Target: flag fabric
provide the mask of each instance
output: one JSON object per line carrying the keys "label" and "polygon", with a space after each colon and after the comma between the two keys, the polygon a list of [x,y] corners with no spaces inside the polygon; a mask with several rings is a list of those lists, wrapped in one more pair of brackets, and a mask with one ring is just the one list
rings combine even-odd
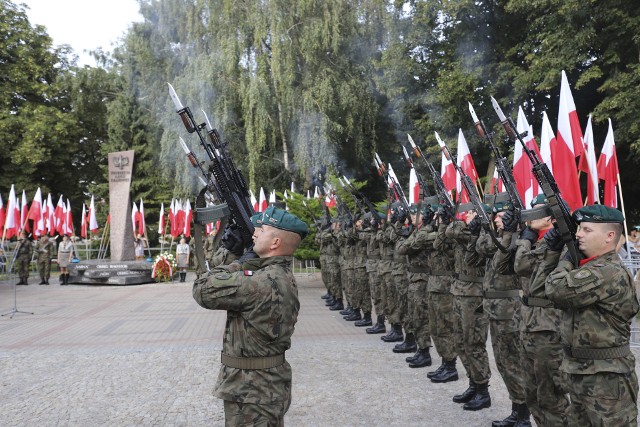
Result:
{"label": "flag fabric", "polygon": [[308,189],[307,191],[306,198],[309,199],[311,199],[310,191]]}
{"label": "flag fabric", "polygon": [[[516,143],[514,148],[513,172],[517,189],[523,202],[527,205],[542,191],[532,172],[532,162],[525,153],[521,143]],[[542,158],[534,136],[532,127],[528,122],[521,106],[519,107],[516,128],[518,133],[522,135],[526,130],[527,134],[523,139],[527,148],[536,154],[538,158]]]}
{"label": "flag fabric", "polygon": [[72,236],[74,231],[73,224],[71,207],[70,206],[70,202],[68,198],[67,197],[65,216],[65,234],[69,236]]}
{"label": "flag fabric", "polygon": [[264,212],[268,207],[268,205],[264,190],[261,186],[259,194],[259,210],[255,212]]}
{"label": "flag fabric", "polygon": [[577,113],[575,104],[564,69],[561,73],[561,80],[560,97],[558,115],[558,127],[557,138],[558,142],[563,142],[573,148],[574,157],[578,157],[582,154],[584,145],[582,132]]}
{"label": "flag fabric", "polygon": [[291,193],[295,193],[295,186],[293,181],[292,180],[290,189]]}
{"label": "flag fabric", "polygon": [[614,208],[618,208],[617,191],[617,187],[619,172],[612,125],[611,119],[608,119],[609,125],[607,134],[597,165],[599,179],[604,180],[604,196],[603,205]]}
{"label": "flag fabric", "polygon": [[133,203],[131,215],[133,234],[136,235],[137,233],[137,226],[139,214],[138,208],[135,202],[135,200]]}
{"label": "flag fabric", "polygon": [[331,195],[331,197],[328,193],[327,196],[325,198],[325,204],[329,209],[335,207],[337,204],[335,199],[336,198]]}
{"label": "flag fabric", "polygon": [[3,230],[4,228],[5,221],[6,217],[6,210],[4,206],[1,194],[0,195],[0,230]]}
{"label": "flag fabric", "polygon": [[183,204],[181,199],[180,199],[176,201],[176,237],[180,236],[184,232],[185,224],[185,212],[183,208]]}
{"label": "flag fabric", "polygon": [[92,194],[89,211],[88,219],[88,223],[89,229],[92,233],[97,234],[99,226],[98,225],[95,208],[94,200],[94,196]]}
{"label": "flag fabric", "polygon": [[18,234],[17,227],[17,223],[20,217],[19,212],[17,201],[15,193],[14,185],[12,184],[9,195],[6,213],[4,228],[4,234],[7,239],[9,239]]}
{"label": "flag fabric", "polygon": [[163,235],[164,235],[165,222],[164,213],[164,206],[162,202],[160,211],[159,218],[158,234],[162,236]]}
{"label": "flag fabric", "polygon": [[261,212],[259,210],[259,205],[254,193],[250,190],[250,201],[253,207],[255,213]]}
{"label": "flag fabric", "polygon": [[496,194],[504,191],[504,186],[499,176],[498,169],[497,167],[494,167],[494,170],[491,182],[491,186],[489,190],[489,194]]}
{"label": "flag fabric", "polygon": [[146,226],[144,214],[144,206],[143,201],[141,198],[140,201],[138,213],[138,232],[141,236],[145,236]]}
{"label": "flag fabric", "polygon": [[26,194],[25,190],[23,190],[21,203],[19,231],[25,230],[28,234],[31,230],[28,220],[28,206]]}
{"label": "flag fabric", "polygon": [[589,115],[587,124],[584,135],[584,150],[579,162],[579,169],[587,173],[587,205],[592,205],[596,203],[600,203],[598,183],[598,169],[596,159],[594,141],[591,118],[591,115]]}
{"label": "flag fabric", "polygon": [[456,188],[456,179],[457,173],[452,161],[446,158],[444,151],[441,155],[441,176],[444,185],[447,191],[450,191]]}
{"label": "flag fabric", "polygon": [[87,221],[86,208],[85,203],[83,203],[82,208],[81,224],[80,235],[83,239],[87,239],[87,228],[88,226]]}
{"label": "flag fabric", "polygon": [[38,188],[35,195],[28,212],[28,219],[33,220],[34,228],[34,235],[38,237],[46,233],[45,224],[43,215],[41,190],[42,189]]}
{"label": "flag fabric", "polygon": [[173,238],[177,237],[178,235],[176,231],[177,227],[176,228],[177,218],[176,203],[175,199],[172,198],[171,204],[169,208],[170,233]]}
{"label": "flag fabric", "polygon": [[288,196],[287,190],[284,190],[284,191],[283,195],[284,199],[288,200],[289,198],[289,194]]}
{"label": "flag fabric", "polygon": [[52,198],[49,192],[47,199],[46,221],[46,225],[48,232],[49,236],[54,236],[56,231],[55,228],[55,208],[52,202]]}
{"label": "flag fabric", "polygon": [[313,198],[316,199],[319,197],[318,188],[316,185],[314,188],[314,191]]}
{"label": "flag fabric", "polygon": [[189,198],[188,200],[187,198],[185,205],[184,212],[184,236],[188,238],[189,237],[191,236],[191,227],[192,215],[192,211]]}
{"label": "flag fabric", "polygon": [[417,204],[420,199],[420,188],[416,172],[414,168],[411,168],[409,178],[409,201],[408,199],[409,204]]}
{"label": "flag fabric", "polygon": [[[478,174],[465,138],[461,129],[459,129],[457,153],[457,164],[472,181],[475,185],[478,179]],[[456,172],[456,190],[458,195],[460,195],[459,200],[462,203],[466,203],[470,201],[469,196],[466,192],[462,192],[461,176]]]}
{"label": "flag fabric", "polygon": [[543,121],[542,121],[540,149],[541,160],[547,165],[551,173],[553,174],[554,168],[553,169],[552,152],[551,147],[555,142],[555,136],[552,129],[546,112],[543,112]]}
{"label": "flag fabric", "polygon": [[274,189],[270,194],[269,199],[269,204],[275,204],[276,202],[276,193]]}
{"label": "flag fabric", "polygon": [[64,214],[65,207],[62,194],[60,196],[56,206],[54,214],[55,218],[55,230],[59,235],[63,235],[64,231],[63,227],[65,219]]}
{"label": "flag fabric", "polygon": [[[390,163],[388,165],[388,179],[389,187],[392,188],[394,187],[396,182],[399,186],[400,185],[399,181]],[[396,189],[398,194],[400,194],[401,189]],[[398,195],[394,201],[399,201]],[[393,191],[392,194],[396,195],[396,191]]]}

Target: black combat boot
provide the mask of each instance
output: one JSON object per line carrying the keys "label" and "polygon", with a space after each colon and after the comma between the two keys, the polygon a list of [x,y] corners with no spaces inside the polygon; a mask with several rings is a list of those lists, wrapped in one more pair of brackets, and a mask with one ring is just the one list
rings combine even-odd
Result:
{"label": "black combat boot", "polygon": [[435,371],[431,371],[427,373],[427,378],[431,379],[432,378],[437,375],[438,375],[444,370],[445,366],[445,361],[443,357],[441,360],[441,364]]}
{"label": "black combat boot", "polygon": [[40,281],[39,285],[45,285],[46,283],[45,279],[43,278],[41,278],[41,283]]}
{"label": "black combat boot", "polygon": [[518,417],[518,404],[512,402],[512,411],[510,415],[504,419],[500,421],[501,420],[493,421],[492,423],[492,427],[512,427],[516,424]]}
{"label": "black combat boot", "polygon": [[321,296],[321,298],[326,300],[327,299],[331,298],[332,296],[333,295],[329,292],[327,292],[327,293]]}
{"label": "black combat boot", "polygon": [[390,332],[386,335],[381,337],[381,341],[382,340],[386,342],[399,342],[403,341],[403,335],[402,328],[401,324],[393,324]]}
{"label": "black combat boot", "polygon": [[344,308],[343,303],[341,298],[338,298],[334,304],[329,309],[329,310],[334,311],[343,310]]}
{"label": "black combat boot", "polygon": [[407,333],[403,342],[399,344],[395,345],[392,351],[395,353],[414,353],[417,349],[417,345],[415,339],[415,335],[412,333]]}
{"label": "black combat boot", "polygon": [[[466,410],[475,411],[491,407],[491,398],[488,390],[489,384],[485,383],[483,384],[475,384],[476,390],[475,394],[472,399],[463,405],[463,409]],[[470,386],[471,388],[471,381]]]}
{"label": "black combat boot", "polygon": [[386,332],[385,321],[385,316],[383,315],[378,315],[376,324],[370,328],[367,328],[366,331],[367,334],[375,334],[384,333]]}
{"label": "black combat boot", "polygon": [[186,282],[186,272],[181,272],[180,275],[180,282]]}
{"label": "black combat boot", "polygon": [[371,326],[372,324],[371,312],[365,312],[363,317],[362,319],[355,322],[354,325],[357,327]]}
{"label": "black combat boot", "polygon": [[349,321],[355,321],[360,320],[362,319],[361,312],[359,308],[354,308],[352,313],[343,317],[344,320]]}
{"label": "black combat boot", "polygon": [[525,402],[517,405],[517,420],[514,427],[530,427],[532,426],[530,418],[530,412]]}
{"label": "black combat boot", "polygon": [[26,284],[24,280],[21,278],[19,282],[16,283],[16,285],[24,285]]}
{"label": "black combat boot", "polygon": [[456,367],[456,360],[455,358],[449,361],[445,361],[445,365],[443,369],[440,374],[431,377],[431,382],[438,383],[442,383],[459,380],[458,373]]}
{"label": "black combat boot", "polygon": [[348,315],[352,314],[354,309],[353,308],[349,303],[345,309],[340,311],[339,314],[344,316],[348,316]]}
{"label": "black combat boot", "polygon": [[66,285],[70,284],[69,283],[69,273],[66,273],[64,276],[63,280],[63,284]]}
{"label": "black combat boot", "polygon": [[429,347],[425,347],[427,348],[420,349],[417,354],[417,357],[412,360],[414,361],[409,362],[409,368],[419,368],[429,366],[433,363],[429,351]]}
{"label": "black combat boot", "polygon": [[466,403],[473,399],[476,393],[477,387],[476,383],[469,379],[469,385],[467,389],[460,394],[454,395],[453,402],[458,403]]}
{"label": "black combat boot", "polygon": [[406,357],[405,360],[407,363],[411,363],[412,362],[419,357],[420,351],[422,350],[418,349],[414,354],[414,355]]}
{"label": "black combat boot", "polygon": [[329,306],[329,307],[336,303],[336,299],[332,296],[328,297],[330,298],[325,299],[325,306]]}

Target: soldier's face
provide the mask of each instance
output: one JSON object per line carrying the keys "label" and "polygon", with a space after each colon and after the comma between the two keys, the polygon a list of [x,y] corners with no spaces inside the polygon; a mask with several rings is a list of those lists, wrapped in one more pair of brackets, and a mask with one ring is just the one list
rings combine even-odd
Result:
{"label": "soldier's face", "polygon": [[499,230],[504,228],[504,224],[503,223],[502,218],[505,212],[504,211],[500,211],[502,212],[499,212],[495,215],[494,222],[496,226],[497,229]]}
{"label": "soldier's face", "polygon": [[274,244],[274,240],[278,238],[274,236],[273,227],[264,225],[261,227],[256,227],[254,231],[253,238],[254,245],[253,250],[258,256],[263,257],[269,254]]}
{"label": "soldier's face", "polygon": [[476,211],[474,210],[469,210],[466,215],[465,218],[465,223],[468,225],[477,215]]}
{"label": "soldier's face", "polygon": [[605,224],[598,223],[580,222],[576,236],[579,249],[587,258],[601,255],[611,250],[611,244],[616,234]]}

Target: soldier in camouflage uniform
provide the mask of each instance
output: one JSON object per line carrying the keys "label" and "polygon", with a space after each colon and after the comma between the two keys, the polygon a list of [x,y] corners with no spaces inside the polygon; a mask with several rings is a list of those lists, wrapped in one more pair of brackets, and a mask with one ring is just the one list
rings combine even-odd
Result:
{"label": "soldier in camouflage uniform", "polygon": [[464,261],[471,239],[471,234],[467,226],[477,214],[473,209],[467,211],[464,221],[454,220],[446,229],[445,236],[455,243],[455,266],[456,276],[451,289],[454,301],[454,315],[455,347],[469,378],[469,387],[460,394],[454,396],[453,401],[457,403],[464,403],[463,410],[480,410],[491,406],[491,400],[488,387],[491,374],[486,346],[489,324],[488,318],[482,309],[483,299],[482,285],[484,274],[484,266],[471,266]]}
{"label": "soldier in camouflage uniform", "polygon": [[40,285],[49,285],[49,282],[51,262],[54,252],[54,244],[49,240],[49,236],[46,234],[40,237],[36,245],[37,261],[38,270],[40,275],[41,279]]}
{"label": "soldier in camouflage uniform", "polygon": [[284,426],[284,415],[290,406],[291,396],[292,369],[283,355],[290,347],[299,308],[298,292],[291,266],[293,253],[308,231],[307,225],[289,212],[271,206],[264,212],[262,227],[257,227],[254,234],[254,251],[260,258],[247,259],[243,265],[235,263],[227,267],[213,270],[209,275],[194,282],[193,293],[194,299],[204,308],[228,311],[221,358],[221,367],[213,394],[224,400],[225,422],[228,426],[247,425]]}
{"label": "soldier in camouflage uniform", "polygon": [[17,285],[28,285],[29,268],[33,253],[33,244],[29,239],[26,232],[22,231],[20,235],[20,239],[17,244],[15,263],[17,267],[18,275],[20,279]]}
{"label": "soldier in camouflage uniform", "polygon": [[366,257],[368,234],[363,231],[363,219],[359,218],[356,222],[353,234],[354,258],[353,257],[352,301],[353,313],[344,318],[348,321],[360,321],[359,326],[369,326],[372,324],[371,317],[371,297],[369,289],[368,278],[366,270]]}
{"label": "soldier in camouflage uniform", "polygon": [[326,259],[327,257],[326,252],[327,250],[323,243],[322,235],[328,233],[329,224],[324,224],[317,222],[317,228],[315,238],[315,243],[318,248],[319,252],[319,260],[321,268],[321,276],[322,282],[326,289],[326,293],[320,297],[323,299],[329,299],[331,295],[329,284],[329,273],[326,267]]}
{"label": "soldier in camouflage uniform", "polygon": [[[562,314],[545,295],[545,279],[557,265],[563,244],[558,232],[553,226],[551,215],[530,220],[517,239],[514,266],[514,271],[521,278],[523,291],[521,314],[522,367],[523,371],[526,402],[538,426],[566,425],[568,421],[568,412],[569,404],[559,368],[564,354],[559,331]],[[543,194],[532,201],[532,208],[546,207],[546,199]],[[511,232],[505,229],[504,237],[508,239]],[[512,213],[507,211],[505,217]]]}
{"label": "soldier in camouflage uniform", "polygon": [[213,262],[214,255],[216,252],[217,247],[214,247],[215,239],[218,231],[214,228],[209,234],[204,242],[203,248],[204,250],[204,254],[205,260],[208,264],[209,268],[212,268],[216,265]]}
{"label": "soldier in camouflage uniform", "polygon": [[453,302],[451,291],[455,255],[453,242],[445,236],[446,228],[452,219],[444,209],[438,209],[436,216],[436,222],[437,232],[429,234],[434,248],[430,255],[429,263],[431,267],[431,273],[428,284],[428,306],[430,333],[436,350],[442,360],[440,367],[434,371],[428,373],[427,377],[433,382],[440,383],[458,380],[456,365],[457,353],[455,348]]}
{"label": "soldier in camouflage uniform", "polygon": [[366,270],[369,278],[370,293],[373,301],[373,305],[377,316],[376,324],[366,330],[367,334],[386,333],[384,309],[383,285],[379,271],[381,262],[380,247],[378,236],[381,231],[385,218],[384,214],[376,212],[377,218],[372,217],[368,231]]}
{"label": "soldier in camouflage uniform", "polygon": [[341,280],[343,285],[343,289],[347,303],[347,308],[339,312],[345,319],[357,313],[353,305],[354,277],[354,268],[355,246],[356,236],[353,221],[349,219],[343,222],[340,234],[340,239],[339,244],[341,248],[342,259],[341,270]]}
{"label": "soldier in camouflage uniform", "polygon": [[[407,295],[407,315],[405,323],[405,329],[407,336],[405,343],[415,342],[413,349],[417,347],[415,355],[405,359],[411,368],[430,366],[432,362],[429,350],[431,343],[428,314],[428,283],[430,271],[429,262],[429,255],[433,248],[433,239],[429,239],[429,235],[433,230],[432,221],[434,217],[434,212],[429,205],[428,209],[422,209],[421,215],[417,216],[417,207],[412,210],[411,217],[412,223],[417,225],[419,219],[420,227],[398,246],[399,254],[408,256],[409,262],[408,274],[409,284]],[[409,336],[415,336],[414,340],[409,339]]]}
{"label": "soldier in camouflage uniform", "polygon": [[[506,385],[512,405],[511,414],[503,420],[493,422],[492,427],[519,426],[530,426],[530,414],[525,402],[524,382],[521,361],[521,347],[519,325],[521,300],[520,299],[520,283],[517,276],[511,272],[507,274],[500,274],[500,265],[511,262],[512,254],[509,250],[505,254],[497,248],[488,231],[481,230],[480,218],[476,217],[469,224],[469,228],[473,236],[471,242],[476,241],[475,252],[469,251],[466,256],[466,262],[472,265],[479,266],[485,263],[486,267],[483,285],[484,294],[483,309],[489,318],[490,332],[496,365]],[[497,203],[494,208],[494,220],[498,234],[497,238],[504,247],[510,247],[511,243],[502,237],[502,216],[511,207],[504,203]],[[514,215],[511,219],[518,225]]]}
{"label": "soldier in camouflage uniform", "polygon": [[343,290],[341,280],[341,255],[338,236],[340,223],[336,221],[331,223],[331,225],[327,232],[322,234],[323,245],[326,249],[326,254],[327,269],[329,274],[328,278],[330,285],[331,298],[327,300],[326,304],[331,310],[335,311],[344,309],[343,300]]}
{"label": "soldier in camouflage uniform", "polygon": [[568,375],[568,385],[575,424],[581,426],[637,426],[637,409],[638,383],[635,371],[635,359],[629,347],[631,322],[639,310],[638,300],[629,271],[623,266],[615,250],[622,233],[624,219],[620,211],[601,205],[579,208],[572,216],[579,225],[576,237],[580,254],[583,258],[576,269],[570,255],[564,257],[546,281],[545,290],[547,297],[563,310],[561,333],[565,354],[560,369]]}

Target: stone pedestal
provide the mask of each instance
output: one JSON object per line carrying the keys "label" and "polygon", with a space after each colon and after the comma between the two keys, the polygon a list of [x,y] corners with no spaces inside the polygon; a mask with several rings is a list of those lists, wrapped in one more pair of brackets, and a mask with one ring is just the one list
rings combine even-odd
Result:
{"label": "stone pedestal", "polygon": [[133,227],[131,216],[131,205],[130,188],[134,158],[134,150],[129,151],[108,153],[109,192],[110,236],[110,252],[112,261],[130,261],[135,259]]}
{"label": "stone pedestal", "polygon": [[152,263],[144,261],[128,261],[116,262],[108,260],[88,260],[77,263],[73,263],[69,265],[69,271],[70,273],[69,282],[74,284],[95,285],[134,285],[138,284],[151,283],[155,281],[151,276],[152,270]]}

